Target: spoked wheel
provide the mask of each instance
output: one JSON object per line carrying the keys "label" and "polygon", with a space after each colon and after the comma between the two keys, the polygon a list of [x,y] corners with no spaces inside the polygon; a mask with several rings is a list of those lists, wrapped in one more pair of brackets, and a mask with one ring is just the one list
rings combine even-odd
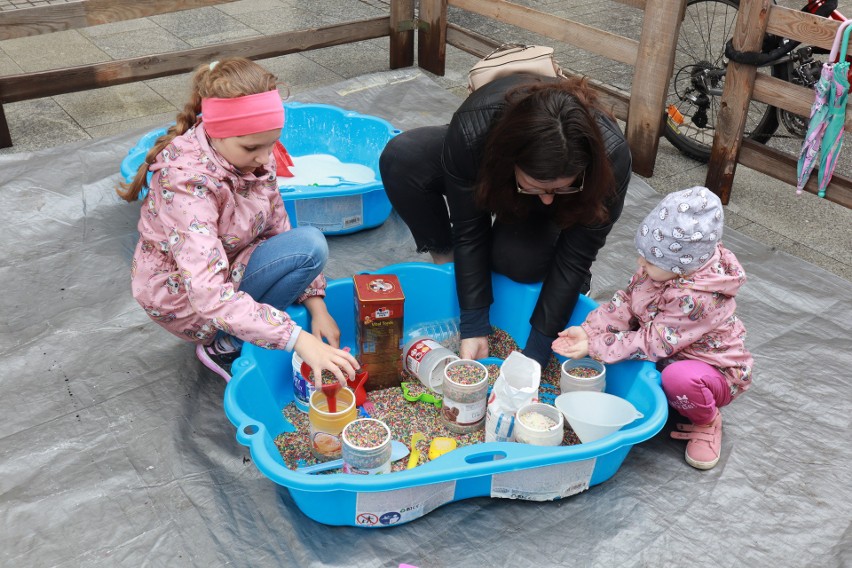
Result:
{"label": "spoked wheel", "polygon": [[[704,162],[709,160],[724,83],[727,60],[724,55],[726,42],[732,37],[739,4],[739,0],[688,0],[677,42],[673,72],[665,107],[664,135],[681,153]],[[778,115],[775,108],[764,103],[751,101],[743,135],[762,143],[769,139],[778,127]],[[771,73],[776,76],[787,75],[784,67],[778,65],[778,69],[772,68]],[[769,72],[768,68],[759,68],[757,72]]]}

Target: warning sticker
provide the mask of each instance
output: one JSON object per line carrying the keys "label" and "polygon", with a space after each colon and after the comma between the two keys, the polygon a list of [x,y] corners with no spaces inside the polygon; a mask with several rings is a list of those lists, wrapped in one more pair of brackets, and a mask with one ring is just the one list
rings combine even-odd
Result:
{"label": "warning sticker", "polygon": [[492,476],[491,493],[492,497],[537,501],[548,501],[567,497],[581,492],[589,488],[589,483],[596,462],[596,458],[574,462],[570,462],[497,474]]}
{"label": "warning sticker", "polygon": [[452,481],[442,483],[426,485],[409,488],[371,493],[358,492],[356,502],[355,520],[358,525],[366,527],[376,527],[392,525],[411,521],[421,517],[438,507],[454,500],[456,482]]}

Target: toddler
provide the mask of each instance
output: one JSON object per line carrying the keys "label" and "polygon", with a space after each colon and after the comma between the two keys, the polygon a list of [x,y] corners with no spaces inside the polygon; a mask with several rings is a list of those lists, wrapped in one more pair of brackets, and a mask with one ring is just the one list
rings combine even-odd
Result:
{"label": "toddler", "polygon": [[694,187],[667,195],[642,222],[635,236],[639,267],[625,291],[617,291],[610,302],[592,311],[582,325],[570,327],[559,333],[551,346],[556,353],[574,359],[589,356],[606,364],[628,359],[654,361],[662,372],[662,387],[671,406],[692,423],[679,425],[672,438],[688,440],[684,459],[697,469],[712,469],[719,461],[722,435],[722,419],[720,410],[750,386],[753,358],[744,345],[745,328],[736,315],[736,295],[747,278],[735,255],[721,244],[723,228],[723,209],[719,198],[706,187]]}

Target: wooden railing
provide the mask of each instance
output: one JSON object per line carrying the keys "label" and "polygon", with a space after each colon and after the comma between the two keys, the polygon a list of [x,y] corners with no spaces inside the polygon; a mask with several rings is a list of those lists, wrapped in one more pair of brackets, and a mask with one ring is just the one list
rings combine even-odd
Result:
{"label": "wooden railing", "polygon": [[[753,66],[731,62],[728,67],[706,181],[706,185],[728,203],[738,163],[795,186],[797,182],[797,167],[798,157],[743,138],[747,111],[751,98],[808,118],[814,99],[814,91],[761,73]],[[770,0],[742,0],[732,40],[733,49],[744,52],[759,51],[765,32],[799,41],[805,44],[830,49],[839,26],[838,22],[806,13],[774,5]],[[836,170],[824,197],[828,200],[852,209],[852,181]],[[813,174],[804,189],[811,193],[817,194],[817,176]],[[847,111],[845,124],[847,132],[852,126],[852,113]]]}
{"label": "wooden railing", "polygon": [[[253,59],[261,59],[383,37],[390,37],[389,68],[394,69],[414,65],[414,0],[391,0],[389,15],[316,28],[285,32],[198,48],[39,72],[0,76],[0,149],[12,146],[11,136],[2,106],[4,104],[140,81],[188,72],[203,63],[223,57],[237,55]],[[62,4],[4,12],[0,12],[0,39],[20,37],[119,21],[220,3],[225,0],[87,0]]]}
{"label": "wooden railing", "polygon": [[652,175],[659,143],[664,104],[673,64],[675,46],[686,0],[616,0],[623,4],[644,10],[642,33],[639,41],[503,0],[420,0],[418,62],[421,67],[440,75],[444,74],[447,43],[474,55],[484,56],[500,42],[447,22],[447,9],[449,5],[512,25],[588,51],[612,60],[633,66],[632,92],[627,93],[596,81],[590,83],[599,93],[603,101],[617,117],[627,122],[626,134],[634,159],[634,171],[648,177]]}

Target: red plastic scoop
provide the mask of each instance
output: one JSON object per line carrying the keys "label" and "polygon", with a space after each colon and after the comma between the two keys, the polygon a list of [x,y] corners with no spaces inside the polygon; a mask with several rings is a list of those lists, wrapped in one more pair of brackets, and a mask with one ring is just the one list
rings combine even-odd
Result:
{"label": "red plastic scoop", "polygon": [[337,413],[337,403],[336,396],[341,388],[339,381],[331,384],[323,384],[321,389],[326,398],[329,413]]}
{"label": "red plastic scoop", "polygon": [[276,161],[276,175],[279,177],[294,177],[294,175],[288,168],[288,166],[294,166],[293,160],[279,139],[273,146],[273,155]]}

